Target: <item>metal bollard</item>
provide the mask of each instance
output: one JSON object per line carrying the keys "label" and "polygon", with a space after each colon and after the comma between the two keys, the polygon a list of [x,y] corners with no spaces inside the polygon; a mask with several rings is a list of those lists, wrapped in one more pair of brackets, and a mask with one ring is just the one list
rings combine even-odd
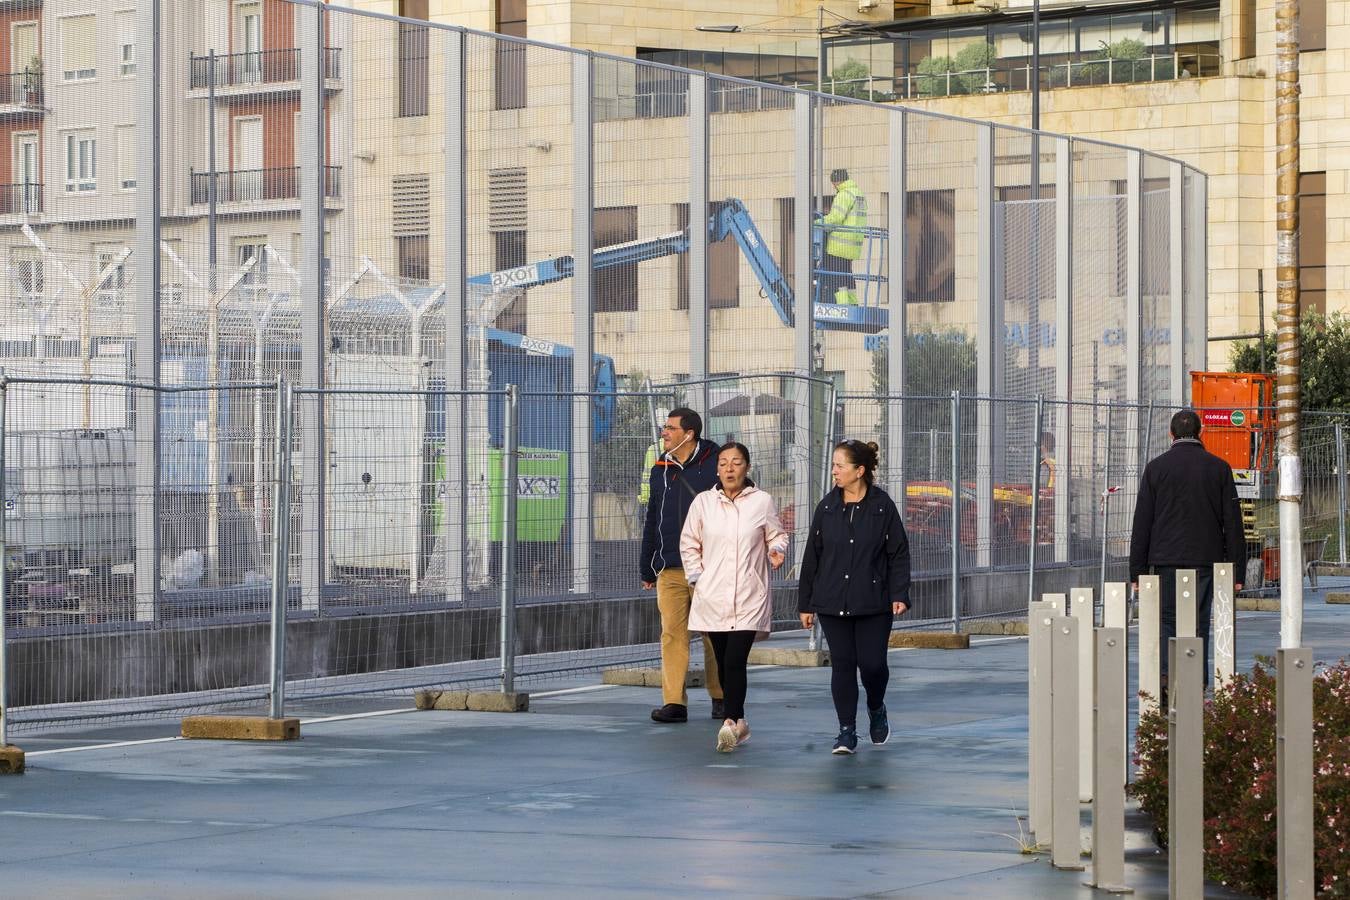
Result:
{"label": "metal bollard", "polygon": [[1105,587],[1103,606],[1102,627],[1126,629],[1128,625],[1128,597],[1127,584],[1122,582],[1108,582]]}
{"label": "metal bollard", "polygon": [[1138,654],[1138,691],[1152,699],[1146,701],[1141,698],[1139,710],[1141,714],[1147,709],[1155,708],[1160,698],[1161,672],[1161,646],[1160,577],[1155,575],[1141,575],[1138,582],[1138,615],[1139,619],[1138,636],[1139,647]]}
{"label": "metal bollard", "polygon": [[[1120,682],[1120,725],[1123,734],[1128,734],[1128,678],[1129,632],[1128,583],[1114,582],[1106,584],[1103,602],[1102,626],[1108,628],[1118,628],[1122,631],[1121,642],[1122,648]],[[1127,740],[1122,745],[1123,772],[1128,773],[1130,753]]]}
{"label": "metal bollard", "polygon": [[1203,777],[1203,677],[1204,665],[1202,640],[1195,637],[1179,637],[1171,640],[1169,650],[1168,762],[1169,811],[1168,818],[1169,897],[1175,900],[1200,900],[1203,896]]}
{"label": "metal bollard", "polygon": [[1112,893],[1131,893],[1132,889],[1124,885],[1124,799],[1126,734],[1124,723],[1126,644],[1126,629],[1122,627],[1103,627],[1095,631],[1094,678],[1094,711],[1093,720],[1095,755],[1093,767],[1092,822],[1092,875],[1089,886]]}
{"label": "metal bollard", "polygon": [[1080,818],[1078,799],[1079,779],[1079,756],[1069,750],[1079,739],[1078,621],[1070,617],[1057,617],[1051,624],[1051,729],[1052,745],[1062,749],[1053,755],[1051,785],[1051,864],[1063,870],[1082,870],[1081,853]]}
{"label": "metal bollard", "polygon": [[1277,860],[1279,900],[1312,900],[1314,895],[1313,766],[1313,714],[1312,695],[1313,665],[1312,650],[1305,648],[1282,648],[1277,651]]}
{"label": "metal bollard", "polygon": [[1092,802],[1093,727],[1092,723],[1093,693],[1091,687],[1093,671],[1094,591],[1090,588],[1075,588],[1070,593],[1070,614],[1078,623],[1078,673],[1083,682],[1078,692],[1079,700],[1078,718],[1080,730],[1078,742],[1079,798],[1080,803]]}
{"label": "metal bollard", "polygon": [[1050,639],[1053,620],[1063,614],[1062,602],[1045,601],[1032,604],[1029,613],[1028,704],[1029,719],[1028,740],[1029,829],[1041,839],[1050,835],[1050,787],[1053,750],[1050,716]]}
{"label": "metal bollard", "polygon": [[1212,611],[1213,646],[1213,682],[1216,688],[1235,675],[1235,577],[1232,563],[1219,563],[1214,565],[1214,591]]}
{"label": "metal bollard", "polygon": [[501,559],[502,569],[502,580],[500,592],[500,676],[502,693],[507,694],[514,692],[515,653],[516,579],[515,573],[517,538],[519,431],[519,387],[509,383],[506,387],[503,448],[502,539]]}
{"label": "metal bollard", "polygon": [[1197,637],[1197,612],[1198,598],[1196,588],[1196,571],[1189,569],[1180,569],[1176,571],[1175,594],[1175,611],[1176,637]]}

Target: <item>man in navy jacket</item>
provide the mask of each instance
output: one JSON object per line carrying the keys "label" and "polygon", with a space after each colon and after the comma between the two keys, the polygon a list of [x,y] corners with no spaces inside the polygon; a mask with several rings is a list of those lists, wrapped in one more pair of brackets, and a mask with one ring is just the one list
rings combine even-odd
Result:
{"label": "man in navy jacket", "polygon": [[1228,463],[1207,451],[1199,439],[1201,427],[1199,416],[1190,409],[1174,414],[1170,426],[1173,447],[1147,464],[1139,486],[1133,522],[1130,552],[1130,581],[1135,584],[1142,573],[1160,575],[1161,643],[1161,670],[1166,691],[1168,641],[1176,635],[1176,570],[1196,570],[1197,635],[1204,640],[1206,685],[1209,677],[1209,638],[1213,589],[1213,563],[1233,562],[1237,591],[1245,569],[1246,545],[1233,472]]}
{"label": "man in navy jacket", "polygon": [[[690,634],[687,626],[693,592],[686,580],[679,548],[680,535],[695,495],[717,484],[717,445],[701,438],[702,418],[690,408],[672,409],[662,430],[664,452],[652,467],[649,476],[649,499],[640,555],[640,574],[643,590],[655,587],[662,626],[661,645],[663,705],[651,711],[652,720],[663,723],[685,723],[688,717],[685,684],[689,663]],[[706,634],[703,638],[706,683],[712,702],[712,719],[724,719],[721,685],[711,644]]]}

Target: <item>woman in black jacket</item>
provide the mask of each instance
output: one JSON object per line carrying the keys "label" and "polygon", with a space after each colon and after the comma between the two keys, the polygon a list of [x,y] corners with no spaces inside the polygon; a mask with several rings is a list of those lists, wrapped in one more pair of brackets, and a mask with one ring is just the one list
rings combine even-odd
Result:
{"label": "woman in black jacket", "polygon": [[799,610],[802,627],[810,628],[818,615],[829,647],[832,667],[832,694],[841,729],[831,752],[852,755],[857,748],[856,721],[859,675],[867,698],[871,743],[886,744],[890,731],[884,699],[889,676],[887,653],[893,617],[909,609],[910,565],[907,536],[896,507],[889,495],[873,483],[879,452],[878,444],[846,439],[835,447],[831,464],[835,488],[816,506],[802,566],[799,590]]}

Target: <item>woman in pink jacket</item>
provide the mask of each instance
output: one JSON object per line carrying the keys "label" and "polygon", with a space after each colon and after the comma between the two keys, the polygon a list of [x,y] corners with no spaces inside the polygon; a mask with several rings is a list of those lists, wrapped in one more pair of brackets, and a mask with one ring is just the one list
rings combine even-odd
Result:
{"label": "woman in pink jacket", "polygon": [[771,623],[770,565],[776,569],[784,563],[788,540],[770,496],[749,481],[750,453],[741,443],[729,442],[720,448],[718,458],[718,486],[697,496],[692,505],[681,534],[680,549],[686,577],[694,589],[688,628],[705,633],[712,643],[723,687],[726,718],[717,735],[717,751],[728,752],[749,739],[750,730],[744,714],[748,657],[753,641],[769,632]]}

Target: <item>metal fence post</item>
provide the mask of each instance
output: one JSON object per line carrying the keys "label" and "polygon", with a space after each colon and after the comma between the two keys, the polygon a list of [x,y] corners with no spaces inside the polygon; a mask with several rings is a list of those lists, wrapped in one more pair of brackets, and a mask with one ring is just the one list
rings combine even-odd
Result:
{"label": "metal fence post", "polygon": [[[1078,713],[1079,735],[1074,743],[1078,750],[1078,789],[1080,802],[1085,803],[1092,801],[1092,779],[1093,737],[1092,720],[1093,698],[1091,687],[1093,670],[1094,591],[1090,588],[1076,588],[1071,591],[1069,615],[1078,622],[1078,673],[1083,682],[1078,693],[1079,703]],[[1065,749],[1068,745],[1061,743],[1061,749]]]}
{"label": "metal fence post", "polygon": [[962,455],[961,450],[961,392],[957,390],[951,394],[951,418],[952,436],[951,459],[952,464],[951,483],[952,494],[950,531],[951,535],[951,604],[953,633],[960,633],[961,515],[961,482],[960,475]]}
{"label": "metal fence post", "polygon": [[1079,803],[1079,755],[1069,750],[1079,740],[1078,630],[1081,624],[1072,617],[1057,617],[1051,627],[1051,717],[1052,745],[1062,750],[1053,754],[1051,788],[1051,864],[1058,869],[1082,870]]}
{"label": "metal fence post", "polygon": [[1050,799],[1051,765],[1054,758],[1050,716],[1051,687],[1050,680],[1050,638],[1054,620],[1063,614],[1064,595],[1045,595],[1046,599],[1030,606],[1028,622],[1028,806],[1029,828],[1038,838],[1038,843],[1047,843],[1041,839],[1049,836],[1051,830]]}
{"label": "metal fence post", "polygon": [[1338,517],[1337,522],[1339,563],[1344,566],[1347,561],[1347,541],[1345,531],[1347,487],[1346,459],[1343,427],[1341,423],[1337,422],[1334,427],[1335,431],[1336,463],[1338,498]]}
{"label": "metal fence post", "polygon": [[1203,644],[1198,637],[1179,637],[1171,640],[1169,649],[1168,756],[1168,828],[1169,896],[1178,900],[1199,900],[1203,895],[1203,748]]}
{"label": "metal fence post", "polygon": [[7,534],[8,506],[8,487],[6,475],[6,464],[5,447],[7,431],[6,404],[8,389],[8,378],[0,368],[0,750],[9,745],[7,734],[9,714],[7,695],[7,665],[6,600],[8,591],[7,562],[8,555]]}
{"label": "metal fence post", "polygon": [[[289,574],[291,518],[290,514],[293,388],[282,375],[276,384],[276,409],[272,514],[272,540],[273,548],[271,601],[270,718],[279,719],[284,717],[285,666],[285,629]],[[320,395],[318,402],[324,402]]]}
{"label": "metal fence post", "polygon": [[1112,495],[1111,486],[1111,460],[1112,446],[1111,405],[1108,401],[1106,408],[1106,421],[1102,492],[1101,496],[1102,512],[1102,529],[1100,555],[1100,573],[1099,582],[1103,590],[1107,579],[1107,548],[1110,530],[1109,502]]}
{"label": "metal fence post", "polygon": [[1235,675],[1235,576],[1232,562],[1214,564],[1213,585],[1213,609],[1212,624],[1214,641],[1213,654],[1213,675],[1216,688]]}
{"label": "metal fence post", "polygon": [[512,693],[514,689],[515,661],[515,619],[516,589],[515,566],[517,535],[517,490],[519,407],[519,387],[509,383],[506,387],[506,410],[504,420],[503,472],[502,483],[502,541],[501,562],[502,568],[500,624],[501,682],[503,693]]}
{"label": "metal fence post", "polygon": [[1037,555],[1039,539],[1039,515],[1040,505],[1039,501],[1041,460],[1039,451],[1041,434],[1044,426],[1044,395],[1038,393],[1036,397],[1035,422],[1033,433],[1034,448],[1032,453],[1031,496],[1029,540],[1028,604],[1033,603],[1035,598],[1035,583],[1037,564]]}
{"label": "metal fence post", "polygon": [[1140,697],[1139,713],[1156,706],[1160,700],[1161,670],[1161,646],[1160,575],[1140,575],[1138,582],[1138,643],[1138,693],[1149,696],[1147,701]]}
{"label": "metal fence post", "polygon": [[1092,869],[1091,886],[1112,893],[1131,892],[1124,884],[1124,801],[1126,734],[1124,723],[1124,706],[1126,663],[1125,627],[1101,627],[1095,631],[1094,676],[1094,714],[1093,718],[1095,757],[1092,769]]}
{"label": "metal fence post", "polygon": [[1282,648],[1277,651],[1277,844],[1278,900],[1310,900],[1314,896],[1313,765],[1313,715],[1312,692],[1313,667],[1312,650],[1305,648]]}

